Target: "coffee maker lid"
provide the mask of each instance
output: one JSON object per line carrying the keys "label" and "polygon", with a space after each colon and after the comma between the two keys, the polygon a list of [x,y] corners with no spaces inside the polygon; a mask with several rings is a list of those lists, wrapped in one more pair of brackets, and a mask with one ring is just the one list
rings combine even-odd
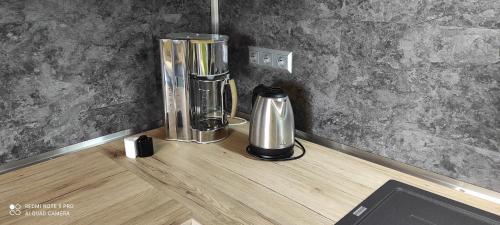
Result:
{"label": "coffee maker lid", "polygon": [[212,42],[210,43],[219,42],[226,42],[230,39],[227,35],[213,34],[209,34],[189,33],[170,33],[164,38],[166,39],[179,40],[191,40],[195,41]]}

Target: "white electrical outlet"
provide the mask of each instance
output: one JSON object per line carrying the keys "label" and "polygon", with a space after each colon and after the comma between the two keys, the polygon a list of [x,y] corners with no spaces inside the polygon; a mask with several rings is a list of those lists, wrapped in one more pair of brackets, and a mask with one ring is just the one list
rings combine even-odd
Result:
{"label": "white electrical outlet", "polygon": [[252,64],[258,64],[259,58],[259,52],[251,49],[249,49],[249,63]]}
{"label": "white electrical outlet", "polygon": [[288,72],[292,73],[292,52],[276,50],[256,47],[250,46],[249,49],[249,63],[251,64],[269,67],[274,68],[287,70]]}
{"label": "white electrical outlet", "polygon": [[273,64],[273,54],[271,52],[265,51],[260,51],[259,54],[259,63],[260,65],[269,66],[271,67]]}
{"label": "white electrical outlet", "polygon": [[278,53],[274,54],[274,60],[273,65],[277,68],[288,70],[291,74],[292,70],[292,62],[291,64],[292,58],[292,54],[291,52],[288,54],[282,54]]}

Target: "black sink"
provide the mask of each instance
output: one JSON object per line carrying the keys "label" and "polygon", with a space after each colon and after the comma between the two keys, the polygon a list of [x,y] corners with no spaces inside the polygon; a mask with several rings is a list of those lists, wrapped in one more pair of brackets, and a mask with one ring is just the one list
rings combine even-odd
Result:
{"label": "black sink", "polygon": [[464,204],[423,190],[391,179],[335,224],[337,225],[500,225],[500,216]]}

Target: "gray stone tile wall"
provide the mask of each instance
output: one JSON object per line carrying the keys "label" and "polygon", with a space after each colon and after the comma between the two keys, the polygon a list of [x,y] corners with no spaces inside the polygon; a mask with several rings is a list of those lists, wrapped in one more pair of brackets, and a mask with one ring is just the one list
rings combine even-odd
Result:
{"label": "gray stone tile wall", "polygon": [[[431,1],[395,0],[303,0],[281,1],[255,0],[221,0],[221,32],[231,36],[230,57],[232,75],[236,78],[241,101],[240,110],[250,113],[251,90],[260,83],[278,85],[287,89],[293,103],[297,128],[338,142],[447,176],[494,190],[500,191],[500,1],[446,0]],[[248,65],[248,46],[257,46],[275,49],[294,51],[293,74]]]}
{"label": "gray stone tile wall", "polygon": [[0,5],[0,164],[34,155],[130,128],[140,128],[147,124],[160,123],[163,114],[159,65],[157,39],[170,32],[209,32],[205,2],[184,0],[111,0],[107,1],[89,0],[1,0]]}

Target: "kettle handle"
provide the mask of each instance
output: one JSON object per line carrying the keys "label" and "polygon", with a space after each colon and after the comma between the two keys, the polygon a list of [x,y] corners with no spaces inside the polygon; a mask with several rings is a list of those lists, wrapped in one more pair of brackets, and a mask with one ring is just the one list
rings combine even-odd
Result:
{"label": "kettle handle", "polygon": [[234,80],[235,79],[229,79],[228,83],[230,88],[231,94],[231,108],[230,117],[233,118],[236,116],[237,106],[238,100],[237,93],[236,84]]}
{"label": "kettle handle", "polygon": [[254,88],[252,92],[252,107],[253,109],[253,105],[254,105],[258,95],[266,88],[266,86],[262,84],[260,84]]}

